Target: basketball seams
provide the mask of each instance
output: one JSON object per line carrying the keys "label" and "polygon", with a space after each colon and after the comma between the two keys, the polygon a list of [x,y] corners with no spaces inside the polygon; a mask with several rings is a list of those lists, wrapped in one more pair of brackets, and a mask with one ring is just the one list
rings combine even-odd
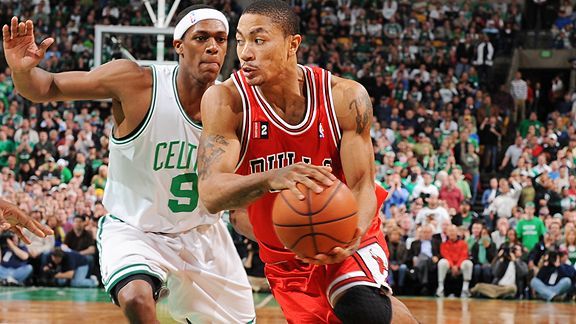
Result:
{"label": "basketball seams", "polygon": [[[284,191],[283,190],[280,194],[282,198],[288,207],[294,212],[302,216],[306,216],[310,217],[322,212],[329,204],[338,192],[343,183],[340,181],[337,186],[333,191],[326,201],[322,207],[316,211],[312,212],[310,211],[311,207],[309,205],[309,212],[303,212],[299,211],[292,206],[288,200],[284,195]],[[310,200],[311,196],[307,196],[307,200]],[[309,195],[309,190],[308,193]]]}
{"label": "basketball seams", "polygon": [[[339,246],[344,247],[350,244],[350,237],[354,235],[350,231],[355,224],[358,211],[351,192],[341,180],[338,183],[327,188],[328,192],[316,194],[308,187],[298,185],[298,189],[304,194],[305,199],[301,200],[295,199],[295,196],[288,196],[292,193],[286,190],[280,191],[281,201],[278,196],[274,205],[272,222],[278,238],[285,248],[309,257],[322,253],[327,253],[335,247]],[[336,198],[336,193],[343,188],[343,183],[346,190]],[[336,204],[342,207],[332,208]]]}
{"label": "basketball seams", "polygon": [[[315,233],[314,229],[314,225],[312,221],[312,216],[315,214],[312,214],[311,198],[310,194],[310,190],[308,187],[306,193],[307,196],[306,203],[308,210],[307,216],[309,221],[310,231],[310,232],[313,236],[312,235],[312,240],[315,252],[315,254],[318,254],[319,249],[318,248],[318,243],[317,243],[314,235],[313,234]],[[307,236],[306,234],[305,236],[301,237],[297,241]],[[298,244],[296,243],[292,246],[294,247]]]}
{"label": "basketball seams", "polygon": [[300,227],[308,225],[312,225],[316,226],[321,225],[328,224],[340,221],[352,217],[358,213],[356,212],[349,214],[336,219],[329,220],[321,222],[305,224],[291,224],[289,225],[274,223],[273,224],[278,227],[283,227],[287,228],[294,227]]}
{"label": "basketball seams", "polygon": [[[342,241],[332,236],[322,232],[311,232],[313,233],[306,234],[299,237],[290,248],[291,249],[295,248],[303,239],[309,238],[311,237],[315,245],[316,245],[316,237],[324,237],[328,238],[334,242],[343,245],[348,244],[351,242]],[[316,249],[316,254],[320,253],[319,252],[317,248]]]}
{"label": "basketball seams", "polygon": [[337,186],[333,191],[326,201],[324,205],[317,211],[316,211],[311,215],[314,215],[323,211],[328,205],[338,192],[343,184],[340,180]]}

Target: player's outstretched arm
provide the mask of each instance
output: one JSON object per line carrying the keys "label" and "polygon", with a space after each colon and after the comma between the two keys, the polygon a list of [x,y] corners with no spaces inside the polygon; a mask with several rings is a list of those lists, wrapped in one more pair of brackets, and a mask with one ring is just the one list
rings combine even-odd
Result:
{"label": "player's outstretched arm", "polygon": [[304,261],[316,264],[322,264],[339,263],[355,252],[363,235],[368,229],[376,213],[377,201],[375,193],[374,154],[370,134],[370,127],[372,119],[372,103],[367,91],[359,83],[341,78],[333,77],[333,99],[339,124],[342,132],[340,155],[343,169],[347,184],[356,198],[358,206],[358,222],[357,239],[348,249],[338,247],[326,255],[322,254],[318,255],[314,258],[304,259]]}
{"label": "player's outstretched arm", "polygon": [[278,190],[289,189],[302,200],[304,196],[296,187],[297,183],[301,183],[319,193],[324,189],[314,181],[330,186],[335,179],[330,168],[299,163],[284,168],[243,176],[234,173],[239,159],[240,149],[239,135],[242,118],[242,101],[230,80],[223,84],[212,86],[203,96],[201,105],[203,129],[198,156],[198,169],[200,198],[207,209],[211,212],[217,212],[222,210],[243,208],[271,190]]}
{"label": "player's outstretched arm", "polygon": [[30,100],[36,102],[76,100],[101,99],[112,98],[121,101],[122,97],[129,97],[132,89],[148,78],[141,78],[145,71],[135,63],[125,60],[117,60],[104,65],[90,72],[74,72],[50,73],[37,67],[44,57],[47,50],[55,39],[47,38],[38,45],[35,43],[33,22],[29,19],[25,22],[19,22],[17,17],[13,17],[9,25],[4,25],[2,29],[4,51],[7,62],[12,71],[14,85],[21,95]]}

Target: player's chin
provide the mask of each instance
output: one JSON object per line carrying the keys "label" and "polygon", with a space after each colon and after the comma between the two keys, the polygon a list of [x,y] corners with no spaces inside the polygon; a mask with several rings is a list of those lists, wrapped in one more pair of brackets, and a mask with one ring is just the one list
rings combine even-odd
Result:
{"label": "player's chin", "polygon": [[219,73],[219,71],[202,71],[201,76],[202,81],[203,81],[206,83],[211,83],[215,81],[218,77]]}
{"label": "player's chin", "polygon": [[252,77],[246,77],[246,79],[247,83],[251,86],[259,86],[263,84],[264,82],[263,78],[262,78],[259,76],[254,76]]}

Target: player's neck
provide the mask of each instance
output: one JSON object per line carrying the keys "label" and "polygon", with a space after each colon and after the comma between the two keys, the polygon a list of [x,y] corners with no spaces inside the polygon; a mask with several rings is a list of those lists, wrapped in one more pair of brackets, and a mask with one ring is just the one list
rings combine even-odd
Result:
{"label": "player's neck", "polygon": [[200,109],[201,99],[206,90],[211,84],[203,84],[199,82],[190,75],[187,75],[181,71],[177,74],[176,81],[176,85],[178,97],[183,109],[190,118],[195,121],[200,121],[201,119]]}
{"label": "player's neck", "polygon": [[285,112],[285,108],[292,106],[293,103],[301,101],[304,97],[304,91],[303,87],[304,83],[304,73],[295,63],[294,66],[286,69],[272,81],[269,81],[259,87],[267,102],[276,109],[279,109]]}

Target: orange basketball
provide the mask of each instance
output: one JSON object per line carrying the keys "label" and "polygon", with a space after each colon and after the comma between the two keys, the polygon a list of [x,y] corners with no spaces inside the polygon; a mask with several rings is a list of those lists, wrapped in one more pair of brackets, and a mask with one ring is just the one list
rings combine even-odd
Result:
{"label": "orange basketball", "polygon": [[300,200],[289,190],[284,190],[277,195],[274,203],[272,217],[275,230],[278,237],[285,247],[302,256],[312,257],[320,253],[328,253],[335,247],[346,247],[354,237],[358,222],[357,213],[358,208],[356,200],[349,188],[343,183],[337,180],[333,185],[324,189],[321,193],[317,194],[302,184],[298,184],[298,188],[304,193],[306,199]]}

